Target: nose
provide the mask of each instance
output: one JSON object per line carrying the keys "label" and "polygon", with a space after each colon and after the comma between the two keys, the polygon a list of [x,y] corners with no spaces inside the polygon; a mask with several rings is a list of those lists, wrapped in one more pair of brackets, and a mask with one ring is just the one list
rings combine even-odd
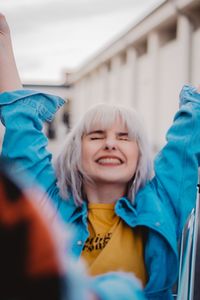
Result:
{"label": "nose", "polygon": [[107,138],[105,141],[104,150],[110,150],[108,151],[112,150],[116,150],[117,148],[117,144],[115,139],[113,138]]}

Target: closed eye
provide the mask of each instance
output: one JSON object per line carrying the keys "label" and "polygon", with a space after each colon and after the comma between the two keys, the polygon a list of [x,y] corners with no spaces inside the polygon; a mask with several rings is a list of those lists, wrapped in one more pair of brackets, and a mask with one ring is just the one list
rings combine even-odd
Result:
{"label": "closed eye", "polygon": [[129,139],[128,133],[118,133],[117,136],[119,140],[128,141]]}
{"label": "closed eye", "polygon": [[128,141],[129,140],[128,137],[124,137],[122,138],[123,137],[119,138],[119,140]]}
{"label": "closed eye", "polygon": [[92,140],[98,140],[103,139],[105,135],[104,132],[105,131],[99,130],[95,131],[93,131],[89,133],[88,134],[89,139]]}
{"label": "closed eye", "polygon": [[98,140],[103,139],[103,137],[90,137],[90,140]]}

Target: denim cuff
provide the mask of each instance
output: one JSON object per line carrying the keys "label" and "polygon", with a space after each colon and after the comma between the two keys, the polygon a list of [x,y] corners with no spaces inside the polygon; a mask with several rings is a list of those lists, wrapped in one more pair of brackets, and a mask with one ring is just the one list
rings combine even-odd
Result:
{"label": "denim cuff", "polygon": [[193,86],[188,84],[189,85],[184,85],[180,93],[180,106],[181,106],[189,102],[199,104],[200,106],[200,94],[197,90],[197,88]]}
{"label": "denim cuff", "polygon": [[65,102],[63,99],[57,96],[36,91],[32,90],[15,90],[17,91],[8,92],[4,92],[0,94],[0,105],[3,109],[4,106],[9,106],[19,101],[21,102],[20,105],[24,105],[28,106],[32,109],[33,109],[38,113],[42,120],[46,121],[50,121],[52,120],[55,113]]}

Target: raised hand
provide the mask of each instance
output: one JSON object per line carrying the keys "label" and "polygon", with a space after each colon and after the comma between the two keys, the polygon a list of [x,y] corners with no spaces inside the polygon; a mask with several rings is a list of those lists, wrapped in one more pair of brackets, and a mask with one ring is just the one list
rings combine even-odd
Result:
{"label": "raised hand", "polygon": [[4,15],[0,13],[0,38],[2,38],[6,36],[9,36],[10,34],[10,30],[8,24]]}
{"label": "raised hand", "polygon": [[0,92],[9,91],[19,89],[23,88],[22,87],[22,86],[18,72],[15,61],[12,45],[10,34],[10,30],[8,25],[6,19],[3,14],[0,13]]}

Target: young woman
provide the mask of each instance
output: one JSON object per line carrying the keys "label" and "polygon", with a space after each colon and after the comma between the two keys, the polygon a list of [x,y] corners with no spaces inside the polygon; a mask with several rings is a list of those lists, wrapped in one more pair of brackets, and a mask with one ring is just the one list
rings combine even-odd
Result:
{"label": "young woman", "polygon": [[190,86],[185,86],[181,92],[180,103],[181,107],[175,117],[174,122],[167,135],[167,144],[156,158],[154,170],[155,174],[154,178],[150,181],[150,162],[147,142],[141,124],[135,111],[120,106],[98,105],[89,111],[67,137],[66,146],[58,160],[55,173],[51,163],[51,155],[46,151],[47,140],[42,131],[43,122],[52,120],[54,114],[64,101],[57,97],[34,91],[22,90],[20,81],[14,61],[8,28],[3,17],[0,36],[1,48],[0,60],[2,64],[0,79],[0,88],[1,119],[6,128],[3,145],[2,155],[10,158],[19,163],[18,169],[14,174],[20,177],[23,170],[30,171],[34,179],[40,184],[51,199],[64,222],[73,224],[75,228],[72,244],[72,252],[78,259],[81,255],[88,266],[90,274],[95,275],[107,272],[120,270],[133,273],[142,281],[147,299],[171,299],[171,289],[177,277],[178,263],[177,242],[188,215],[195,204],[200,152],[200,95],[196,89]]}

